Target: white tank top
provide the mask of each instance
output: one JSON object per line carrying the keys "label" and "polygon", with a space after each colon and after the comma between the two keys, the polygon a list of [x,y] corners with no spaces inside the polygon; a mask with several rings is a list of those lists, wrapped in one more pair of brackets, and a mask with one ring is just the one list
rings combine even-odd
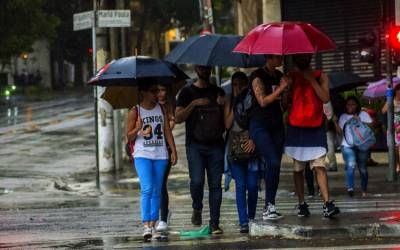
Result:
{"label": "white tank top", "polygon": [[142,119],[144,129],[151,127],[151,132],[149,136],[145,137],[139,135],[136,137],[133,156],[135,158],[144,158],[152,160],[163,160],[168,159],[168,154],[165,137],[164,130],[164,116],[161,108],[158,103],[153,110],[146,110],[138,105],[139,114]]}

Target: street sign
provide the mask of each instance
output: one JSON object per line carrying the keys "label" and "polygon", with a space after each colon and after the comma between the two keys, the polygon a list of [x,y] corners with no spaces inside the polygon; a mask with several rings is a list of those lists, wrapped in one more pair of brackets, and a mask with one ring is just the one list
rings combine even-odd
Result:
{"label": "street sign", "polygon": [[100,10],[96,13],[98,13],[98,27],[130,27],[131,25],[131,14],[130,10]]}
{"label": "street sign", "polygon": [[92,27],[94,23],[94,12],[92,11],[86,11],[88,12],[84,12],[78,13],[73,15],[73,30],[75,31],[87,29],[92,28]]}

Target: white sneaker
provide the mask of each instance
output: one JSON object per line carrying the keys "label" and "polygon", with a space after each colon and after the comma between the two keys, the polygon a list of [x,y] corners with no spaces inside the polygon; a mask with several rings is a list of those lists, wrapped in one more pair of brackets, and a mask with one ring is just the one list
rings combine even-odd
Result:
{"label": "white sneaker", "polygon": [[152,239],[157,240],[159,240],[161,237],[161,235],[153,226],[152,231]]}
{"label": "white sneaker", "polygon": [[278,220],[283,218],[283,216],[279,213],[276,210],[276,206],[270,203],[269,203],[262,216],[263,220]]}
{"label": "white sneaker", "polygon": [[163,232],[168,230],[168,226],[167,222],[161,221],[160,220],[156,228],[157,233],[158,232]]}
{"label": "white sneaker", "polygon": [[148,227],[145,226],[143,230],[143,236],[144,240],[148,240],[149,239],[152,237],[152,228]]}

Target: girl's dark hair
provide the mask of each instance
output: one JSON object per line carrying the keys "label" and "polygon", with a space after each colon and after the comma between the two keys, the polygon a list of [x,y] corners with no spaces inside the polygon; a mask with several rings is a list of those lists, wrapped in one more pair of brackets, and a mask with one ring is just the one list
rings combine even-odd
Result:
{"label": "girl's dark hair", "polygon": [[143,91],[147,91],[152,88],[152,87],[157,85],[157,82],[152,79],[140,79],[138,83],[138,89],[140,92]]}
{"label": "girl's dark hair", "polygon": [[248,83],[248,79],[246,74],[244,72],[238,71],[234,73],[231,77],[231,82],[232,84],[233,80],[237,79],[242,81],[246,81],[244,82]]}
{"label": "girl's dark hair", "polygon": [[347,100],[345,102],[347,106],[348,101],[353,100],[357,105],[356,114],[359,115],[361,111],[361,104],[358,98],[354,96],[349,96],[345,99]]}

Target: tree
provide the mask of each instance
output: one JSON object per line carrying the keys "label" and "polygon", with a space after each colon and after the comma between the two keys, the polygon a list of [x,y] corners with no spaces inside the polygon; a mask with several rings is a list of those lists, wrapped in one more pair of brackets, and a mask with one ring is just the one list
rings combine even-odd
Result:
{"label": "tree", "polygon": [[63,88],[65,84],[64,73],[64,60],[68,61],[74,64],[76,68],[75,73],[75,85],[82,85],[82,72],[81,70],[82,62],[87,61],[88,57],[88,50],[91,46],[91,34],[89,30],[73,31],[73,14],[83,11],[91,10],[91,1],[79,0],[66,1],[64,0],[46,0],[46,4],[45,11],[55,16],[61,21],[55,30],[55,38],[52,42],[50,47],[51,53],[51,61],[57,65],[58,70],[58,74],[52,76],[52,89]]}
{"label": "tree", "polygon": [[153,36],[151,43],[145,43],[154,49],[152,45],[156,45],[158,57],[162,54],[161,47],[161,34],[169,29],[173,27],[181,28],[189,32],[191,32],[194,28],[200,28],[199,8],[198,1],[176,0],[161,0],[155,1],[141,0],[139,1],[134,1],[137,8],[132,8],[132,14],[135,19],[133,23],[137,23],[138,27],[136,34],[136,42],[135,46],[140,53],[149,51],[143,48],[143,42],[147,36]]}
{"label": "tree", "polygon": [[52,15],[45,12],[44,9],[45,0],[0,0],[0,66],[4,66],[10,63],[11,58],[21,55],[24,52],[32,52],[32,46],[36,40],[44,38],[51,40],[55,38],[55,29],[59,23],[59,19]]}

